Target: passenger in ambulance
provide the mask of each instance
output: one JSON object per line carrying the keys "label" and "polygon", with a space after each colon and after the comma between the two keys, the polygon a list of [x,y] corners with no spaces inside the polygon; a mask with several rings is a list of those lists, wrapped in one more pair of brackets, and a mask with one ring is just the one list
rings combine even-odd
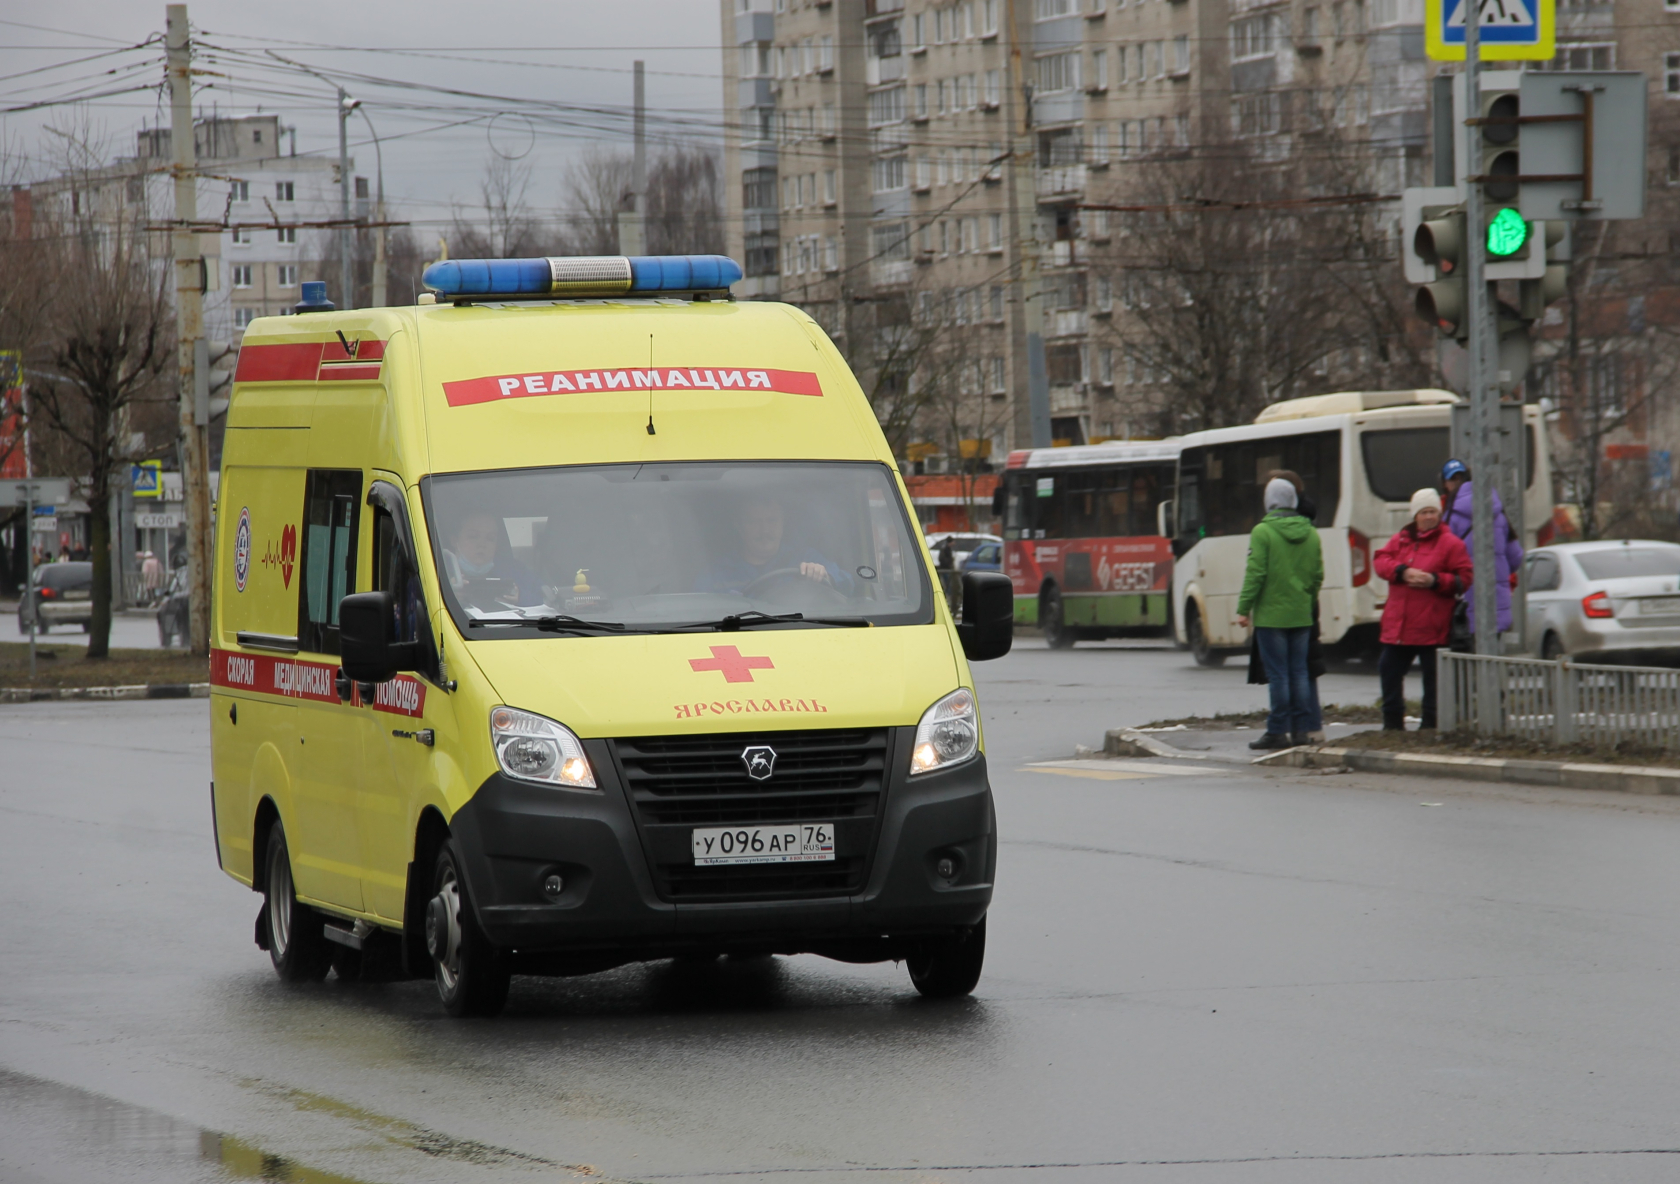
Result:
{"label": "passenger in ambulance", "polygon": [[463,605],[493,611],[510,606],[530,607],[543,604],[543,591],[538,577],[522,563],[503,554],[502,525],[497,516],[485,510],[471,510],[461,517],[444,551],[445,567],[451,586]]}
{"label": "passenger in ambulance", "polygon": [[853,577],[814,549],[785,538],[786,518],[780,501],[768,493],[748,494],[737,508],[734,521],[736,554],[716,557],[698,585],[700,591],[762,595],[777,583],[769,578],[779,574],[787,583],[803,579],[832,589],[849,596],[854,584]]}

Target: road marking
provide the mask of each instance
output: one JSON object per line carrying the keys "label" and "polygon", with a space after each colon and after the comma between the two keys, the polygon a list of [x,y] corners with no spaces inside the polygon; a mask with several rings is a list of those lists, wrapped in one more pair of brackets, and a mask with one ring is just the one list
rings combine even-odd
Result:
{"label": "road marking", "polygon": [[1022,767],[1021,771],[1034,772],[1089,779],[1116,781],[1167,776],[1194,776],[1222,772],[1226,770],[1201,766],[1182,766],[1174,762],[1154,762],[1136,759],[1108,760],[1076,759],[1058,761],[1038,762]]}

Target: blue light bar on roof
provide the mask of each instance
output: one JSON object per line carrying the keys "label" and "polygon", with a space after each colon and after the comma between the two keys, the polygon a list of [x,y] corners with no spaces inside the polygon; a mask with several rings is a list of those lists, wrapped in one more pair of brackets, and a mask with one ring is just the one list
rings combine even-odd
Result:
{"label": "blue light bar on roof", "polygon": [[445,260],[428,266],[421,281],[444,297],[505,295],[601,296],[644,293],[723,290],[742,278],[742,270],[731,258],[715,255],[625,256]]}

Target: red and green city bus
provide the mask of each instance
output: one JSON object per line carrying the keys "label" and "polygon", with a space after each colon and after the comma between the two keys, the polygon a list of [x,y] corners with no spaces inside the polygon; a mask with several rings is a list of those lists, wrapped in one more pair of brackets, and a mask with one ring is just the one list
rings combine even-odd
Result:
{"label": "red and green city bus", "polygon": [[1003,519],[1004,569],[1014,584],[1015,623],[1039,626],[1052,648],[1070,647],[1075,641],[1130,636],[1164,636],[1169,633],[1173,550],[1159,520],[1161,504],[1173,498],[1179,449],[1177,441],[1121,442],[1011,452],[994,507]]}

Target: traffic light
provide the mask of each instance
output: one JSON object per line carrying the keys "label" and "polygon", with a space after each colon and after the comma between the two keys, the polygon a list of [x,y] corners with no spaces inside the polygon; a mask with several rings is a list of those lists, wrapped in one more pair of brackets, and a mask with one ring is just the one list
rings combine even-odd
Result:
{"label": "traffic light", "polygon": [[1465,265],[1467,244],[1465,212],[1460,208],[1443,209],[1423,207],[1421,219],[1410,237],[1409,249],[1436,278],[1420,287],[1415,296],[1414,306],[1420,317],[1433,325],[1445,336],[1461,339],[1468,335]]}
{"label": "traffic light", "polygon": [[[1497,212],[1496,207],[1516,205],[1520,194],[1520,122],[1521,108],[1520,75],[1505,75],[1512,78],[1514,84],[1507,87],[1490,87],[1480,92],[1480,118],[1479,157],[1472,180],[1480,182],[1487,202],[1490,227]],[[1521,211],[1513,211],[1520,220]],[[1500,76],[1488,74],[1489,80]]]}
{"label": "traffic light", "polygon": [[1568,222],[1549,221],[1539,225],[1543,226],[1545,264],[1540,275],[1534,278],[1525,278],[1520,281],[1520,315],[1528,323],[1543,317],[1546,306],[1567,294],[1571,251],[1571,236]]}

